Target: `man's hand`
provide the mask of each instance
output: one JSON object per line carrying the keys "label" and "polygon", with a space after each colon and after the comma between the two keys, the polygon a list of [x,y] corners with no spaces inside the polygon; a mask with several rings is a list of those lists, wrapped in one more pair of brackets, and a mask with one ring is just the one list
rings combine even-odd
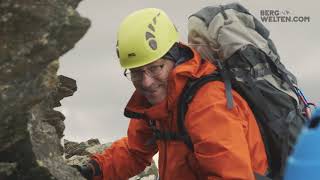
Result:
{"label": "man's hand", "polygon": [[72,167],[76,168],[81,174],[84,177],[88,180],[92,180],[93,178],[93,177],[97,176],[101,176],[102,175],[99,165],[96,161],[91,159],[87,164],[81,166],[77,165],[72,165]]}
{"label": "man's hand", "polygon": [[72,167],[77,169],[83,177],[84,177],[88,180],[91,180],[93,176],[93,168],[88,162],[88,164],[80,166],[78,165],[71,165]]}

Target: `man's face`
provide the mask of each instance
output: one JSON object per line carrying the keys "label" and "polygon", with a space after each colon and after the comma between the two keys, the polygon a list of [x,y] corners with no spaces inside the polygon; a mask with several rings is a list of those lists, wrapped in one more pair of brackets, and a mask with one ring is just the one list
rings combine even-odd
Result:
{"label": "man's face", "polygon": [[174,62],[168,60],[162,59],[158,60],[144,66],[136,68],[130,69],[131,74],[133,75],[136,80],[132,79],[133,84],[137,91],[143,95],[152,105],[156,104],[162,101],[166,98],[167,94],[167,91],[168,77],[171,71],[174,67]]}

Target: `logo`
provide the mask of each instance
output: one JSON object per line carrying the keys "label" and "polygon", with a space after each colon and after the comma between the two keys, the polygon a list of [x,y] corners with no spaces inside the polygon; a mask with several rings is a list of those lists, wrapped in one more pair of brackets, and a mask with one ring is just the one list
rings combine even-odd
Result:
{"label": "logo", "polygon": [[295,23],[301,23],[310,22],[311,20],[310,16],[300,16],[294,15],[291,11],[287,10],[267,9],[269,10],[260,10],[260,15],[262,23],[263,22],[276,22]]}

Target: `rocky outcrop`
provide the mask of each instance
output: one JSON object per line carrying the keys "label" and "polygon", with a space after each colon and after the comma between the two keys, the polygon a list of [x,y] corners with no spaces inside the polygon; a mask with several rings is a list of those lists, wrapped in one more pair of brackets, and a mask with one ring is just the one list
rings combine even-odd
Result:
{"label": "rocky outcrop", "polygon": [[83,179],[77,171],[67,165],[62,158],[63,150],[60,141],[63,136],[64,126],[64,115],[52,109],[60,105],[59,101],[66,96],[71,96],[76,90],[76,81],[64,76],[57,76],[57,71],[59,67],[59,57],[74,47],[75,43],[85,34],[90,25],[90,20],[81,17],[75,9],[78,4],[79,0],[1,0],[0,5],[0,179],[20,180],[69,179]]}
{"label": "rocky outcrop", "polygon": [[[112,143],[100,144],[100,143],[98,139],[91,139],[87,141],[79,143],[66,140],[64,140],[65,156],[65,161],[70,165],[82,165],[88,162],[90,155],[97,153],[101,153],[107,148],[112,145],[110,144]],[[150,166],[146,168],[143,172],[138,175],[131,178],[128,180],[156,180],[158,176],[158,171],[154,161]]]}

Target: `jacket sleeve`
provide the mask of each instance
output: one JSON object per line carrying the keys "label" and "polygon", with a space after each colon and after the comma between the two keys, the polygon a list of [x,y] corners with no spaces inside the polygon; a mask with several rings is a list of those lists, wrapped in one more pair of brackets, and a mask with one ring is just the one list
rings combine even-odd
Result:
{"label": "jacket sleeve", "polygon": [[[227,109],[226,104],[225,92],[223,83],[219,82],[211,82],[199,89],[189,107],[189,111],[187,112],[185,125],[194,145],[194,154],[196,159],[203,174],[210,179],[229,180],[233,179],[250,180],[254,180],[254,178],[249,149],[249,144],[246,139],[248,128],[248,119],[245,119],[245,113],[239,104],[242,100],[239,95],[233,92],[234,102],[234,107],[231,111]],[[260,134],[255,135],[259,138]]]}
{"label": "jacket sleeve", "polygon": [[101,154],[96,154],[92,156],[92,159],[96,161],[99,164],[103,177],[95,177],[94,180],[112,180],[125,180],[131,177],[136,175],[144,170],[146,166],[151,165],[152,158],[158,150],[156,145],[146,145],[146,143],[152,135],[152,132],[144,120],[131,119],[128,130],[127,136],[115,142]]}

